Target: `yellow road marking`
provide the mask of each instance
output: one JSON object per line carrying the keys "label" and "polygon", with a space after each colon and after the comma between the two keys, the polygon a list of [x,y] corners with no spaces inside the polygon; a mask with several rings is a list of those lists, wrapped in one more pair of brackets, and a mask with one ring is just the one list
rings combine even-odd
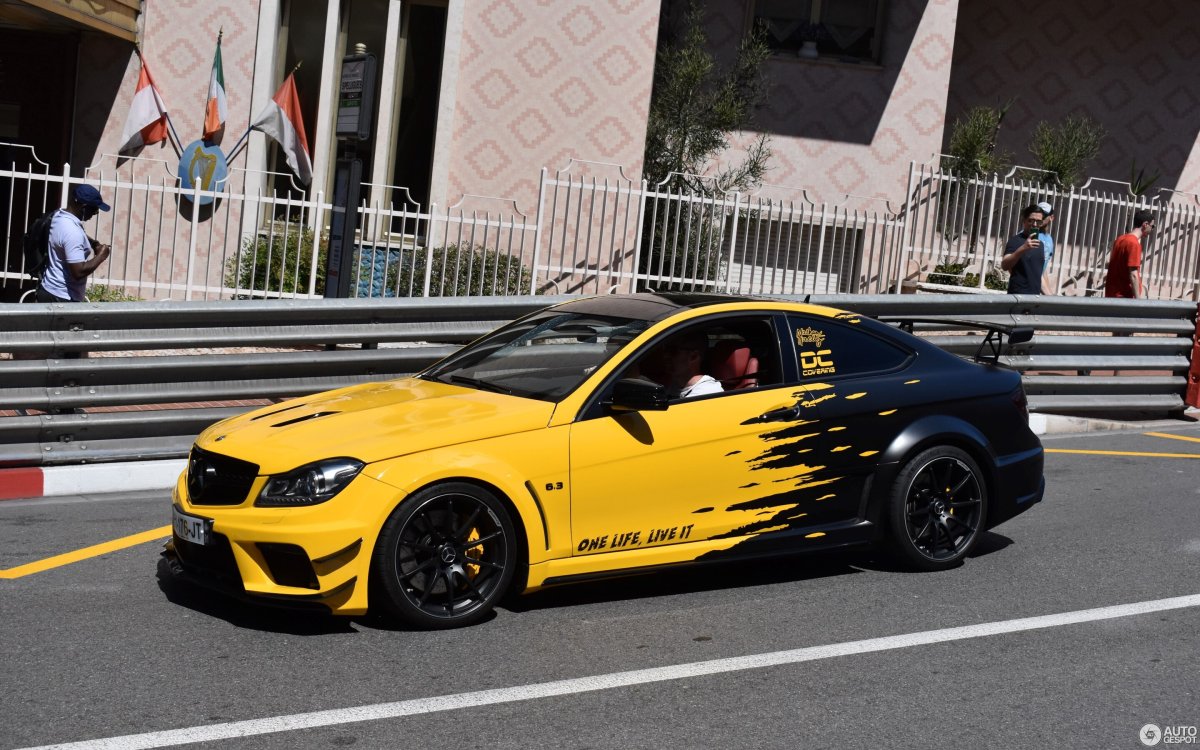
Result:
{"label": "yellow road marking", "polygon": [[1183,458],[1200,459],[1200,454],[1172,453],[1138,452],[1095,450],[1051,449],[1045,449],[1046,453],[1080,454],[1089,455],[1137,456],[1144,457]]}
{"label": "yellow road marking", "polygon": [[1144,435],[1173,439],[1196,442],[1200,442],[1200,438],[1195,437],[1191,437],[1173,434],[1153,432],[1148,432]]}
{"label": "yellow road marking", "polygon": [[135,546],[167,537],[171,534],[171,526],[168,525],[137,534],[106,542],[5,570],[0,570],[0,579],[13,579],[40,572],[111,552]]}

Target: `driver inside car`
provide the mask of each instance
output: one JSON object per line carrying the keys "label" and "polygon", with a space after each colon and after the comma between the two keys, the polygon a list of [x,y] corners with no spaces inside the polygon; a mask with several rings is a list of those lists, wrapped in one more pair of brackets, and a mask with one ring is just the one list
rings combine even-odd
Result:
{"label": "driver inside car", "polygon": [[641,374],[666,386],[671,399],[693,397],[723,392],[722,384],[711,376],[702,372],[702,364],[708,347],[707,337],[701,332],[684,332],[671,337],[651,351],[642,362]]}

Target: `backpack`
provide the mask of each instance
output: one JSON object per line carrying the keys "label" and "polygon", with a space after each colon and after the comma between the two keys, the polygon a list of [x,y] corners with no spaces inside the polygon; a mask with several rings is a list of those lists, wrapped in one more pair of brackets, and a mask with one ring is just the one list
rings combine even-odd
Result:
{"label": "backpack", "polygon": [[33,220],[23,237],[23,251],[26,273],[33,277],[40,277],[48,262],[49,250],[49,237],[53,217],[58,209],[53,209]]}

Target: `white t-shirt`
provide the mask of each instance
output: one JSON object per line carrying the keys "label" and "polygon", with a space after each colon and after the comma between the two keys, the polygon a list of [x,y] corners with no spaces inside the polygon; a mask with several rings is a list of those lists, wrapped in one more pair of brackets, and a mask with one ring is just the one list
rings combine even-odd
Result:
{"label": "white t-shirt", "polygon": [[692,384],[683,388],[680,392],[680,398],[686,398],[723,392],[723,388],[720,382],[708,375],[702,375],[699,380]]}
{"label": "white t-shirt", "polygon": [[86,279],[75,280],[67,268],[67,264],[85,262],[93,250],[83,227],[77,216],[61,209],[53,216],[49,236],[49,253],[46,265],[42,275],[41,286],[48,292],[58,297],[82,302],[85,298]]}

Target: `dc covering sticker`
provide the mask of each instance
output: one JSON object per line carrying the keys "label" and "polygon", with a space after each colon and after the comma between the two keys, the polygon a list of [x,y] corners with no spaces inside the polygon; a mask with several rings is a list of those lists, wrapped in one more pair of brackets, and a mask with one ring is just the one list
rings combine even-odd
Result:
{"label": "dc covering sticker", "polygon": [[809,377],[836,374],[836,367],[832,358],[832,349],[823,348],[826,338],[826,333],[810,327],[796,328],[796,341],[799,352],[802,377]]}

